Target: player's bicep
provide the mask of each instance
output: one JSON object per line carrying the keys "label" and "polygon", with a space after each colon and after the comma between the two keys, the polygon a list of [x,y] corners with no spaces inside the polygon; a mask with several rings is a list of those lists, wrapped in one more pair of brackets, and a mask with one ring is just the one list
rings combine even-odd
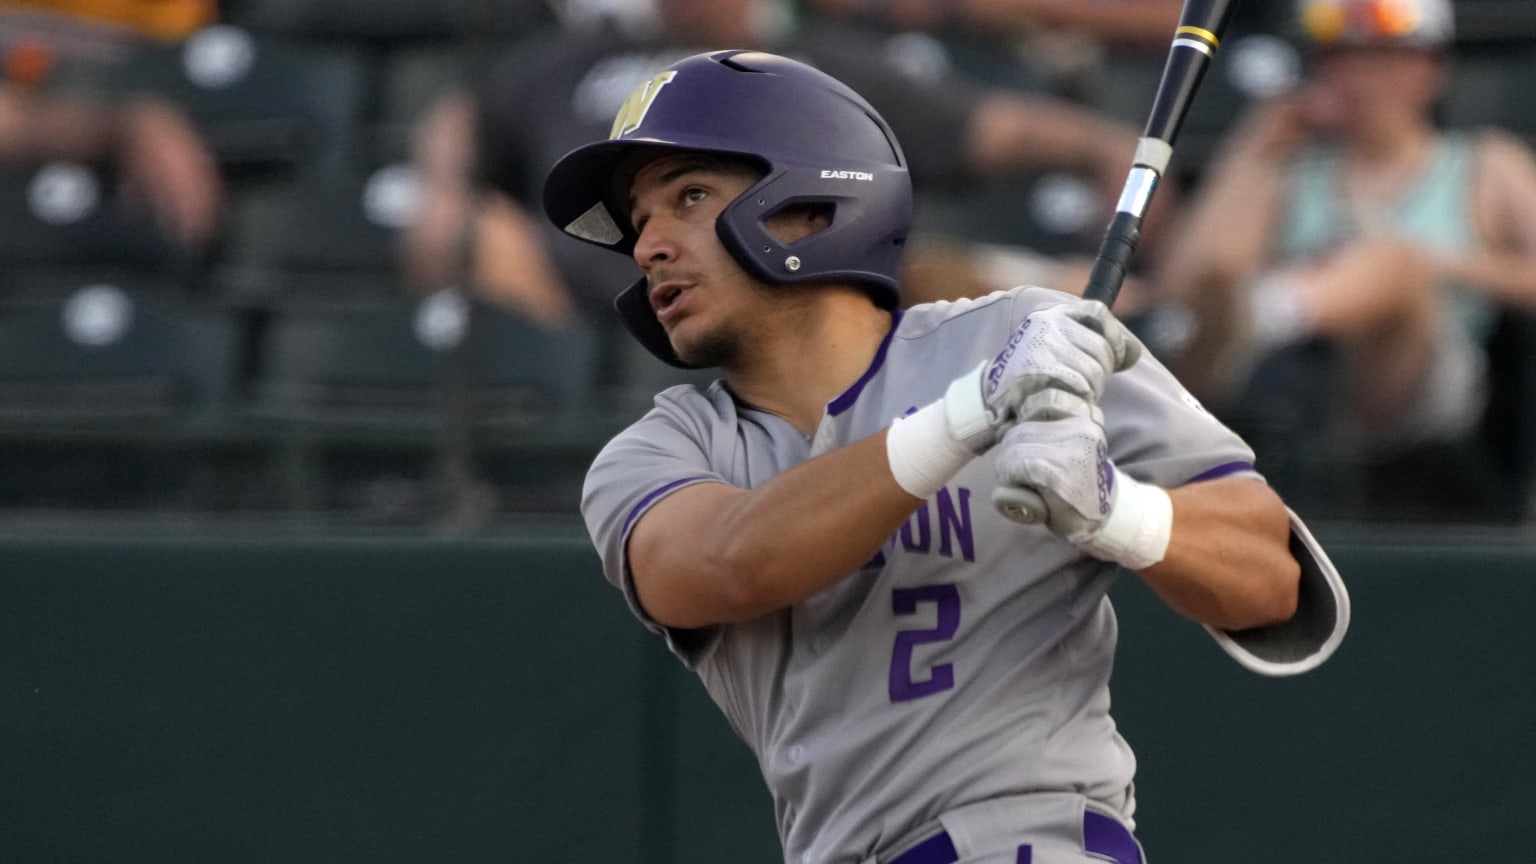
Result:
{"label": "player's bicep", "polygon": [[701,482],[679,488],[657,501],[636,520],[627,539],[626,557],[635,598],[646,615],[657,623],[670,628],[697,628],[734,620],[739,602],[728,574],[712,564],[720,516],[736,497],[745,494],[745,490],[720,482]]}

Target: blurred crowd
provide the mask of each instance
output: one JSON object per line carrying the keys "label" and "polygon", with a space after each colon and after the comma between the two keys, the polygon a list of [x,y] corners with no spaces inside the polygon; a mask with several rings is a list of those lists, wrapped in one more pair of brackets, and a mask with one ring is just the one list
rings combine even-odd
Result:
{"label": "blurred crowd", "polygon": [[[501,472],[529,494],[484,484],[496,440],[538,443],[505,451],[523,462],[582,457],[664,385],[704,378],[659,366],[625,337],[610,304],[633,272],[556,232],[539,213],[543,173],[571,147],[602,137],[633,84],[688,53],[729,46],[793,54],[850,83],[890,120],[909,158],[919,201],[902,287],[906,304],[976,295],[1026,282],[1078,292],[1122,186],[1182,0],[7,0],[0,24],[0,423],[4,439],[55,457],[46,474],[81,470],[73,488],[113,483],[111,472],[70,468],[57,442],[121,445],[129,418],[156,444],[194,396],[213,405],[176,433],[170,461],[211,440],[251,478],[270,467],[237,430],[283,420],[277,484],[291,492],[327,469],[307,447],[327,410],[351,432],[334,440],[378,463],[402,448],[365,421],[422,414],[435,482],[452,486],[454,506],[550,508],[569,502],[526,466]],[[1207,408],[1249,438],[1270,481],[1314,518],[1514,523],[1530,519],[1536,455],[1536,126],[1536,19],[1491,29],[1468,0],[1302,0],[1240,5],[1146,221],[1132,273],[1115,308]],[[35,493],[44,471],[0,483],[0,506],[69,505],[69,490]],[[505,380],[549,384],[545,403],[493,386]],[[194,384],[152,385],[181,362]],[[143,346],[107,351],[136,325]],[[347,321],[357,338],[321,338]],[[238,508],[240,493],[205,498]]]}

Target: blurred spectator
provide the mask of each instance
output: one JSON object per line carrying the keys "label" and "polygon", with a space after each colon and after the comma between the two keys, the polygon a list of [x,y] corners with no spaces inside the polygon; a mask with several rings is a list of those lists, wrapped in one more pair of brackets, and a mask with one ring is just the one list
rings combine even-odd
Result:
{"label": "blurred spectator", "polygon": [[1184,0],[805,0],[807,7],[826,14],[860,18],[898,29],[929,31],[947,28],[964,28],[985,33],[1015,37],[1044,33],[1060,36],[1083,36],[1106,46],[1133,48],[1166,48],[1172,37]]}
{"label": "blurred spectator", "polygon": [[801,0],[801,6],[809,16],[856,21],[914,41],[928,40],[927,50],[942,50],[966,73],[1005,86],[1054,94],[1093,106],[1114,105],[1120,70],[1129,66],[1130,74],[1155,74],[1176,28],[1183,0]]}
{"label": "blurred spectator", "polygon": [[27,16],[33,13],[64,25],[74,24],[85,27],[112,28],[154,39],[180,39],[213,22],[217,16],[217,0],[5,0],[5,15]]}
{"label": "blurred spectator", "polygon": [[111,51],[137,39],[179,39],[211,20],[215,12],[212,0],[46,0],[12,0],[0,21],[0,48],[5,62],[0,80],[0,163],[40,163],[61,160],[100,164],[113,170],[124,206],[152,220],[163,236],[188,252],[200,251],[215,239],[222,215],[225,191],[215,156],[190,119],[176,106],[150,94],[123,100],[50,92],[45,84],[57,57],[89,55],[88,59],[111,63]]}
{"label": "blurred spectator", "polygon": [[[879,34],[837,22],[799,29],[791,4],[777,0],[658,0],[653,26],[617,26],[611,22],[537,36],[509,49],[475,91],[448,94],[429,111],[417,129],[416,157],[424,182],[424,210],[404,242],[407,272],[426,289],[454,283],[463,265],[477,291],[502,304],[549,323],[581,311],[610,322],[612,296],[633,277],[624,261],[587,254],[583,246],[523,210],[537,201],[548,167],[571,148],[605,135],[620,104],[636,83],[682,56],[723,47],[754,47],[793,54],[819,66],[866,95],[893,125],[905,148],[919,191],[1015,173],[1056,169],[1091,177],[1105,218],[1122,188],[1137,136],[1136,130],[1064,101],[987,87],[940,67],[914,65]],[[917,242],[909,259],[922,264],[924,250],[933,249],[947,265],[920,269],[906,296],[908,301],[993,289],[1026,281],[1079,291],[1083,269],[1054,260],[988,251],[972,256],[965,247]],[[468,182],[478,172],[483,184]]]}
{"label": "blurred spectator", "polygon": [[[1436,125],[1435,106],[1446,85],[1453,24],[1450,0],[1307,0],[1298,6],[1308,71],[1295,90],[1255,106],[1235,127],[1202,178],[1180,226],[1169,233],[1158,288],[1194,312],[1195,333],[1173,366],[1191,389],[1219,415],[1240,422],[1280,422],[1269,434],[1248,432],[1261,452],[1267,440],[1286,452],[1309,451],[1369,467],[1403,456],[1471,442],[1484,416],[1489,390],[1486,343],[1503,306],[1536,307],[1536,158],[1520,140],[1500,130],[1446,131]],[[1299,382],[1290,408],[1277,382]]]}
{"label": "blurred spectator", "polygon": [[114,169],[125,204],[150,216],[164,236],[188,251],[200,250],[215,238],[223,205],[223,188],[213,156],[190,123],[175,107],[148,97],[110,105],[77,98],[51,98],[34,94],[0,80],[0,162],[39,162],[62,160],[107,163]]}

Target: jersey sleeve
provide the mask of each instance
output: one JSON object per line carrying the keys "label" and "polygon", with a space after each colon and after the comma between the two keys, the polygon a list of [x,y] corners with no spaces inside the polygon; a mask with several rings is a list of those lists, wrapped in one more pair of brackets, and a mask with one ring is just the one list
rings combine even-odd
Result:
{"label": "jersey sleeve", "polygon": [[1106,423],[1111,457],[1117,466],[1135,479],[1168,488],[1225,476],[1246,475],[1262,479],[1255,466],[1255,455],[1248,443],[1205,409],[1151,352],[1144,349],[1141,357],[1132,367],[1110,377],[1101,401]]}
{"label": "jersey sleeve", "polygon": [[601,560],[605,578],[622,592],[631,611],[649,630],[664,638],[670,650],[692,669],[707,655],[718,637],[718,628],[686,630],[665,627],[652,619],[640,604],[627,559],[627,541],[634,526],[651,507],[671,493],[699,482],[726,482],[708,463],[708,426],[698,408],[689,409],[691,404],[708,405],[692,387],[674,387],[657,397],[657,407],[610,441],[600,452],[587,473],[580,508],[589,533]]}

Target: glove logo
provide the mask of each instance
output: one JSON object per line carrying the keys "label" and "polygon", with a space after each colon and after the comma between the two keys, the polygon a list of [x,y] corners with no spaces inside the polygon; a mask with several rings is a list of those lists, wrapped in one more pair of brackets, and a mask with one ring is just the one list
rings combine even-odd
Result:
{"label": "glove logo", "polygon": [[1019,344],[1033,321],[1027,317],[1014,332],[1007,343],[995,358],[986,375],[985,395],[990,396],[995,393],[1009,361],[1018,348]]}
{"label": "glove logo", "polygon": [[1115,472],[1107,453],[1107,444],[1101,440],[1097,446],[1098,470],[1098,503],[1100,515],[1107,516],[1111,508]]}

